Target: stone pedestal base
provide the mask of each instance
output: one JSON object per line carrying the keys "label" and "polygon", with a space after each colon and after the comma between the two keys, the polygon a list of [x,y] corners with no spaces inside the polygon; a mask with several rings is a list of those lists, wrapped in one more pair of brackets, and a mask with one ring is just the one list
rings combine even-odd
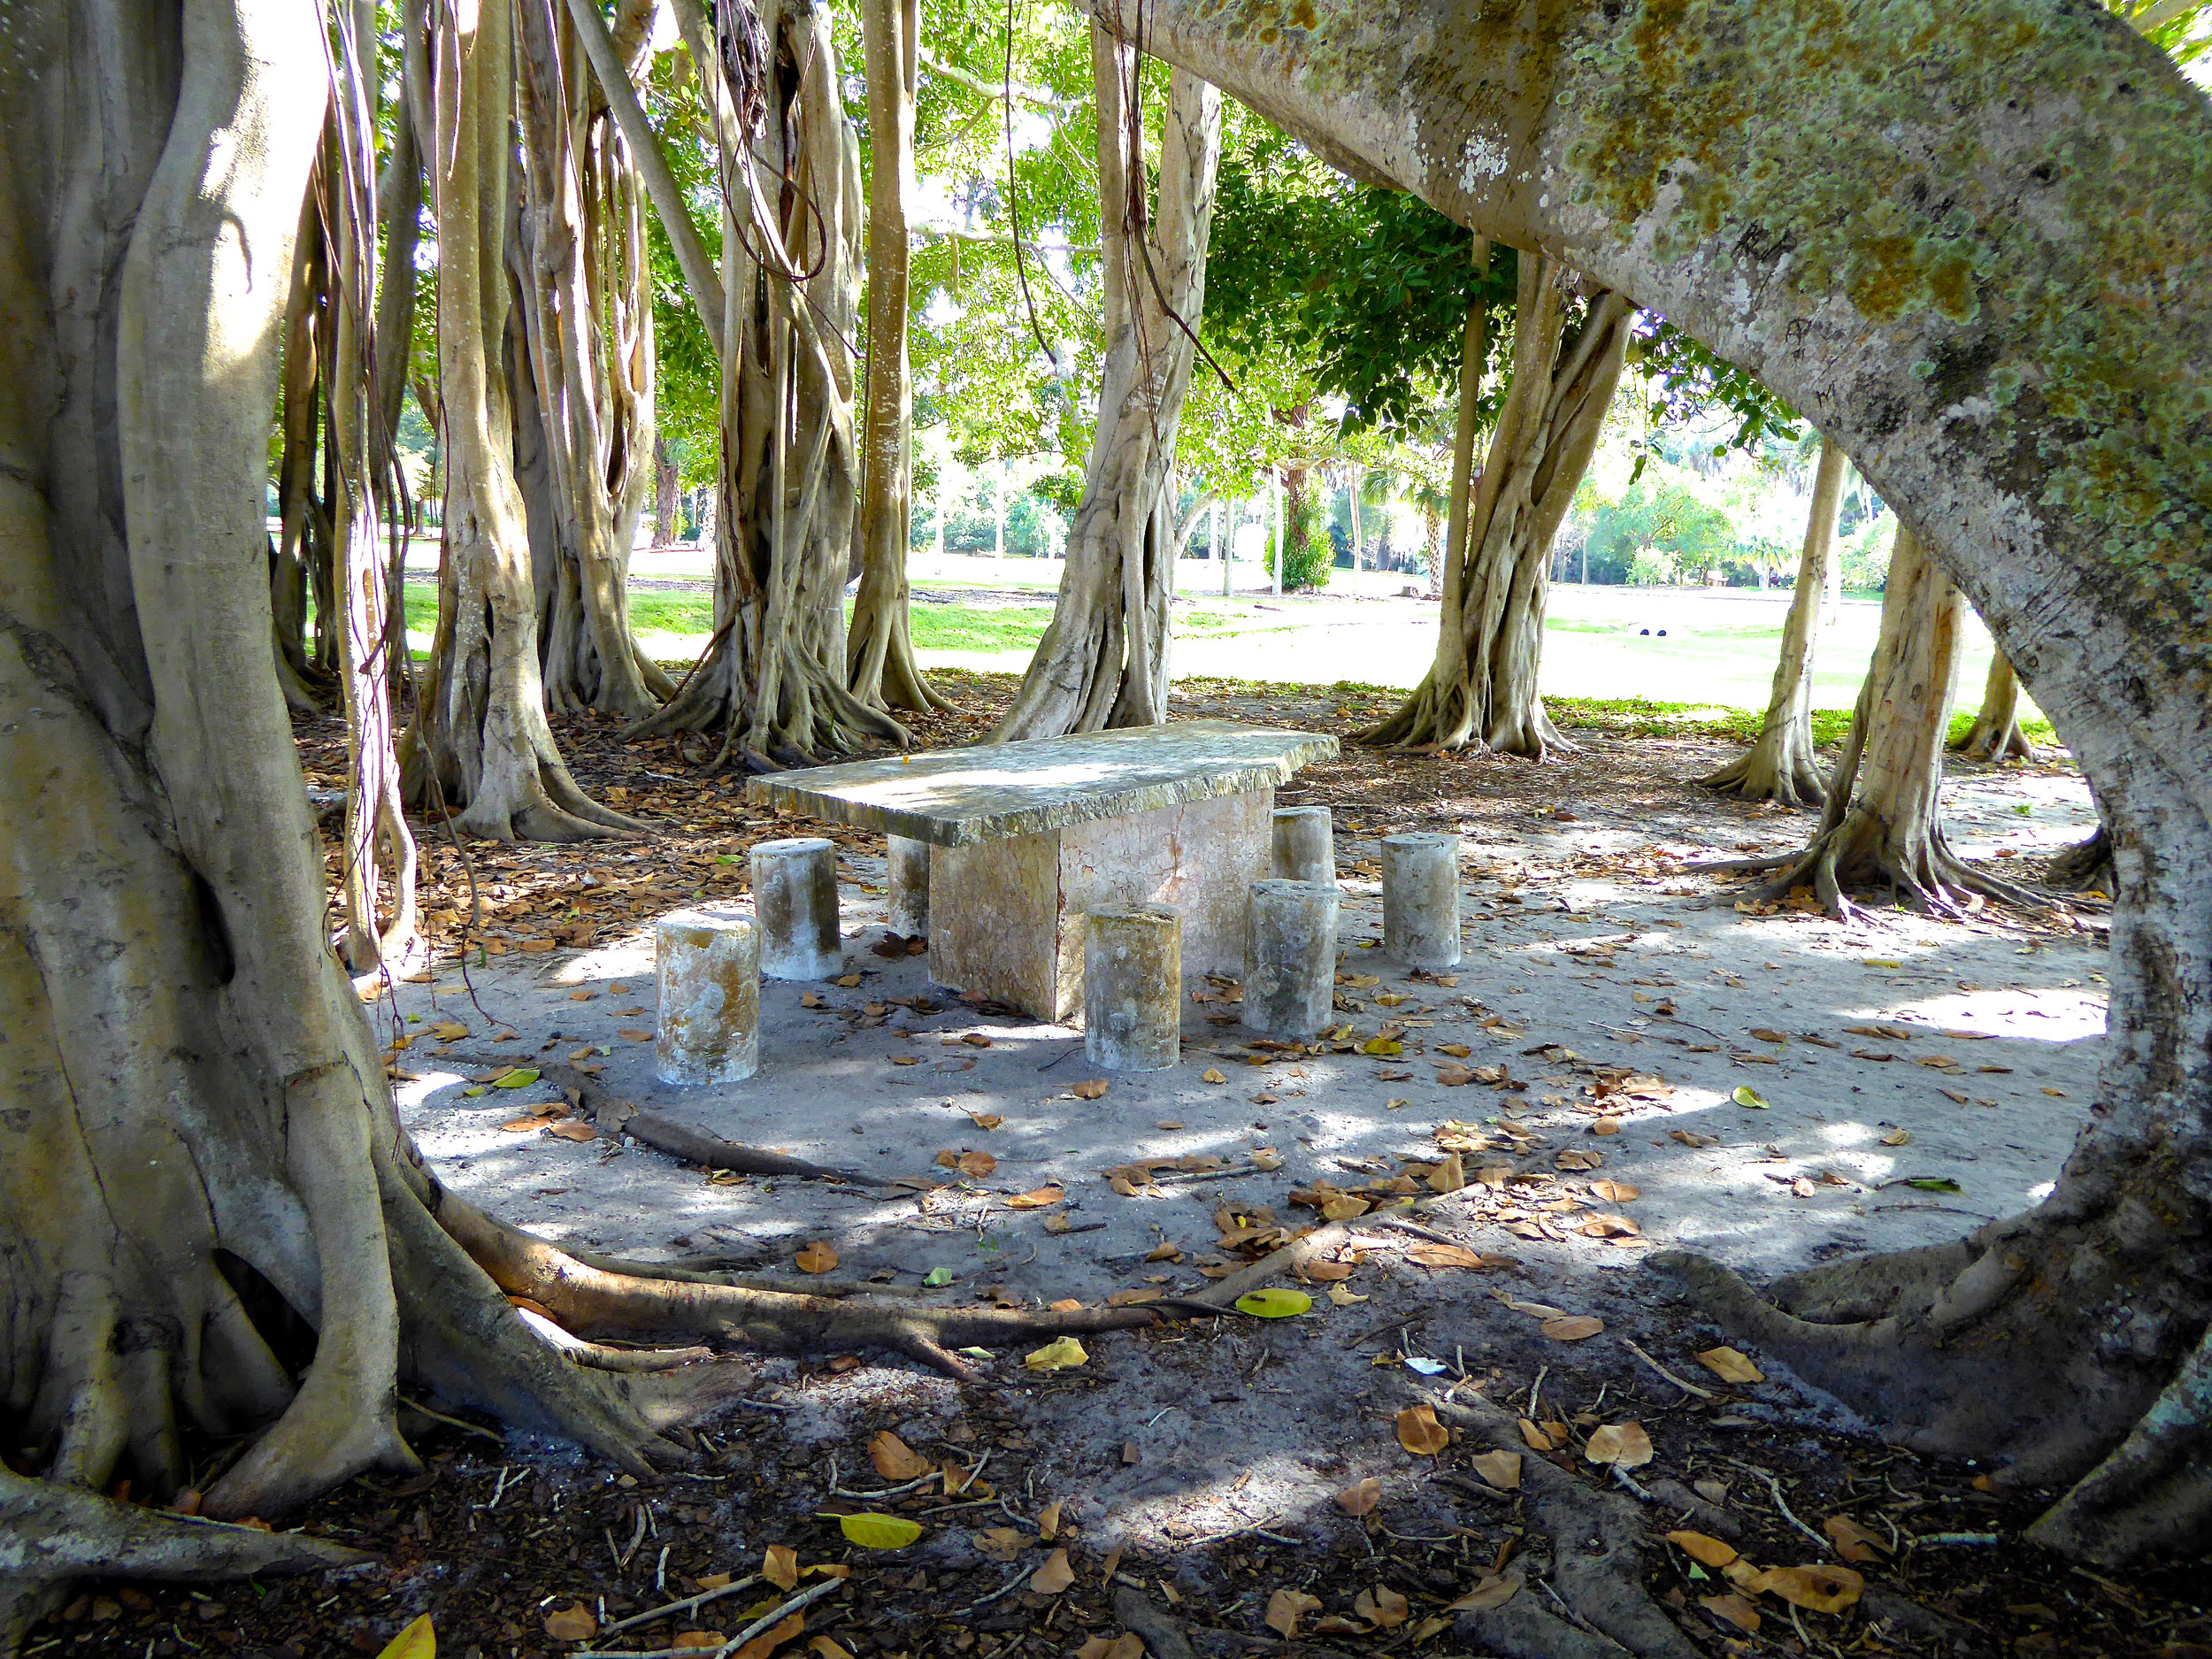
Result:
{"label": "stone pedestal base", "polygon": [[930,879],[932,979],[1005,1002],[1044,1021],[1076,1020],[1083,1010],[1084,917],[1094,905],[1153,901],[1173,906],[1181,918],[1181,968],[1185,975],[1242,973],[1249,884],[1266,876],[1274,790],[1266,788],[968,846],[933,848]]}

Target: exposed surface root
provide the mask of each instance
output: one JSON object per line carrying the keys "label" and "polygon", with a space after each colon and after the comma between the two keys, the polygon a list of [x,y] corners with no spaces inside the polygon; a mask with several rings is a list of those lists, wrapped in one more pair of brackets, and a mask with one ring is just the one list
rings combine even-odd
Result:
{"label": "exposed surface root", "polygon": [[1768,726],[1747,752],[1733,762],[1696,780],[1699,785],[1722,795],[1751,801],[1772,800],[1793,810],[1824,806],[1827,799],[1827,782],[1811,745],[1809,725],[1785,718],[1779,725],[1770,714]]}
{"label": "exposed surface root", "polygon": [[1869,919],[1874,912],[1848,895],[1886,888],[1893,903],[1900,900],[1924,913],[1961,920],[1977,910],[1976,895],[2029,910],[2049,909],[2049,900],[2028,888],[1978,870],[1954,854],[1939,825],[1931,823],[1917,835],[1903,834],[1861,804],[1796,852],[1760,858],[1700,863],[1690,867],[1709,872],[1775,872],[1743,896],[1755,902],[1785,900],[1800,888],[1810,889],[1827,915],[1843,921]]}
{"label": "exposed surface root", "polygon": [[2047,866],[2047,878],[2054,885],[2073,891],[2097,891],[2109,895],[2116,890],[2111,833],[2102,821],[2091,837],[2052,856]]}
{"label": "exposed surface root", "polygon": [[1552,1554],[1548,1578],[1552,1597],[1526,1587],[1500,1605],[1460,1614],[1454,1632],[1461,1640],[1507,1659],[1617,1659],[1623,1648],[1642,1659],[1700,1659],[1700,1653],[1643,1587],[1653,1540],[1641,1510],[1627,1497],[1594,1488],[1528,1449],[1512,1415],[1479,1399],[1463,1402],[1425,1396],[1439,1419],[1521,1457],[1522,1487],[1550,1538]]}
{"label": "exposed surface root", "polygon": [[753,1174],[827,1179],[871,1187],[913,1187],[913,1183],[850,1170],[818,1165],[799,1158],[728,1141],[690,1127],[654,1111],[638,1111],[623,1119],[621,1131],[646,1145],[680,1159],[709,1168]]}

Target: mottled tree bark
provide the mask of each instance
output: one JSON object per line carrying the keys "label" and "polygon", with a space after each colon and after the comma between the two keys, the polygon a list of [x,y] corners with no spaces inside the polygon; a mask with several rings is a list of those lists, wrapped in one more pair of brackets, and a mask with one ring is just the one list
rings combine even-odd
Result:
{"label": "mottled tree bark", "polygon": [[1759,735],[1745,756],[1698,781],[1707,787],[1749,800],[1773,799],[1792,809],[1824,803],[1828,791],[1819,768],[1810,723],[1813,661],[1822,601],[1832,561],[1838,503],[1847,458],[1838,446],[1824,442],[1814,480],[1811,504],[1796,583],[1786,624],[1770,702]]}
{"label": "mottled tree bark", "polygon": [[1134,104],[1138,58],[1126,38],[1094,24],[1092,58],[1097,96],[1106,350],[1098,419],[1053,617],[1007,713],[992,733],[994,742],[1156,723],[1165,719],[1176,524],[1171,488],[1176,433],[1189,381],[1202,311],[1221,124],[1219,93],[1193,74],[1172,76],[1156,206],[1148,223],[1143,151]]}

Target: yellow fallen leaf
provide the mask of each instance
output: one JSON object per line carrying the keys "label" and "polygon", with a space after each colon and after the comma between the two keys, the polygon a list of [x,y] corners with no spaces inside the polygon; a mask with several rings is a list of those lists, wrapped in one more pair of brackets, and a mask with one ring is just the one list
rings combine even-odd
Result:
{"label": "yellow fallen leaf", "polygon": [[1310,1311],[1313,1304],[1311,1297],[1304,1292],[1283,1287],[1268,1287],[1248,1293],[1238,1298],[1234,1305],[1239,1310],[1256,1317],[1271,1319],[1296,1317]]}
{"label": "yellow fallen leaf", "polygon": [[795,1589],[798,1581],[798,1561],[795,1549],[788,1546],[771,1545],[766,1548],[759,1577],[786,1591]]}
{"label": "yellow fallen leaf", "polygon": [[1300,1619],[1306,1612],[1317,1609],[1322,1605],[1318,1598],[1302,1592],[1277,1588],[1271,1595],[1264,1616],[1264,1623],[1286,1640],[1294,1639]]}
{"label": "yellow fallen leaf", "polygon": [[817,1240],[808,1244],[798,1252],[795,1261],[801,1271],[811,1274],[823,1274],[833,1271],[839,1263],[840,1258],[834,1248],[826,1240]]}
{"label": "yellow fallen leaf", "polygon": [[1008,1198],[1005,1202],[1010,1209],[1023,1210],[1043,1208],[1060,1202],[1065,1196],[1064,1190],[1056,1185],[1040,1188]]}
{"label": "yellow fallen leaf", "polygon": [[435,1643],[432,1617],[427,1613],[419,1617],[403,1628],[378,1655],[377,1659],[434,1659]]}
{"label": "yellow fallen leaf", "polygon": [[878,1432],[869,1442],[867,1449],[871,1461],[879,1475],[885,1479],[895,1482],[912,1480],[930,1473],[934,1466],[930,1460],[915,1452],[897,1435],[887,1430]]}
{"label": "yellow fallen leaf", "polygon": [[1396,1438],[1408,1452],[1421,1455],[1433,1455],[1449,1444],[1449,1432],[1437,1419],[1432,1408],[1425,1403],[1402,1409],[1395,1417]]}
{"label": "yellow fallen leaf", "polygon": [[1863,1577],[1849,1568],[1824,1564],[1768,1568],[1752,1587],[1762,1593],[1774,1594],[1792,1604],[1821,1613],[1838,1613],[1859,1601],[1863,1586]]}
{"label": "yellow fallen leaf", "polygon": [[513,1089],[526,1087],[537,1081],[541,1074],[537,1069],[523,1067],[511,1070],[494,1081],[493,1087],[503,1089]]}
{"label": "yellow fallen leaf", "polygon": [[1040,1537],[1045,1541],[1051,1542],[1056,1537],[1064,1501],[1056,1499],[1040,1512],[1039,1524]]}
{"label": "yellow fallen leaf", "polygon": [[1321,1212],[1325,1219],[1332,1221],[1348,1220],[1365,1214],[1371,1207],[1368,1200],[1351,1194],[1339,1194],[1324,1203]]}
{"label": "yellow fallen leaf", "polygon": [[1379,1036],[1369,1040],[1361,1045],[1361,1052],[1371,1056],[1393,1056],[1403,1054],[1403,1043],[1396,1039]]}
{"label": "yellow fallen leaf", "polygon": [[1392,1630],[1405,1623],[1410,1613],[1409,1602],[1403,1594],[1386,1586],[1378,1585],[1371,1591],[1363,1591],[1355,1599],[1354,1612],[1371,1624],[1386,1630]]}
{"label": "yellow fallen leaf", "polygon": [[1508,1450],[1497,1450],[1476,1455],[1471,1461],[1475,1471],[1488,1485],[1502,1490],[1517,1490],[1521,1481],[1522,1457],[1519,1453]]}
{"label": "yellow fallen leaf", "polygon": [[1057,1548],[1031,1577],[1028,1586],[1030,1591],[1041,1595],[1056,1595],[1070,1587],[1075,1581],[1076,1574],[1069,1563],[1066,1548]]}
{"label": "yellow fallen leaf", "polygon": [[1468,1184],[1460,1154],[1455,1151],[1448,1155],[1442,1163],[1436,1166],[1428,1178],[1428,1184],[1436,1194],[1442,1194],[1460,1190]]}
{"label": "yellow fallen leaf", "polygon": [[1723,1568],[1738,1558],[1739,1551],[1724,1540],[1709,1535],[1692,1531],[1674,1531],[1665,1534],[1666,1540],[1680,1548],[1701,1564],[1711,1568]]}
{"label": "yellow fallen leaf", "polygon": [[998,1113],[972,1112],[968,1114],[978,1127],[987,1131],[995,1130],[1002,1126],[1004,1118]]}
{"label": "yellow fallen leaf", "polygon": [[1074,1336],[1065,1335],[1028,1354],[1025,1358],[1025,1365],[1030,1370],[1041,1372],[1080,1366],[1087,1363],[1088,1356],[1082,1345]]}
{"label": "yellow fallen leaf", "polygon": [[576,1142],[588,1142],[598,1139],[598,1131],[591,1125],[572,1120],[549,1124],[547,1132],[557,1137]]}
{"label": "yellow fallen leaf", "polygon": [[1379,1502],[1382,1484],[1379,1478],[1371,1475],[1335,1493],[1334,1501],[1340,1509],[1352,1516],[1363,1516],[1373,1510]]}
{"label": "yellow fallen leaf", "polygon": [[1694,1357],[1723,1381],[1736,1384],[1756,1384],[1765,1381],[1763,1374],[1747,1356],[1730,1347],[1720,1347],[1696,1354]]}
{"label": "yellow fallen leaf", "polygon": [[840,1531],[849,1542],[864,1548],[882,1550],[902,1548],[920,1538],[923,1530],[918,1523],[904,1517],[871,1512],[839,1516]]}
{"label": "yellow fallen leaf", "polygon": [[557,1610],[545,1616],[542,1624],[548,1635],[557,1641],[580,1641],[588,1640],[597,1632],[597,1622],[591,1610],[580,1602],[572,1607]]}
{"label": "yellow fallen leaf", "polygon": [[1586,1442],[1584,1455],[1592,1463],[1631,1469],[1651,1463],[1655,1452],[1647,1432],[1639,1423],[1632,1421],[1602,1425],[1592,1431]]}
{"label": "yellow fallen leaf", "polygon": [[1225,1075],[1216,1068],[1209,1067],[1202,1075],[1202,1080],[1209,1084],[1225,1084],[1228,1080]]}
{"label": "yellow fallen leaf", "polygon": [[1355,1305],[1369,1300],[1367,1295],[1351,1293],[1343,1284],[1330,1284],[1327,1294],[1332,1304],[1340,1307]]}

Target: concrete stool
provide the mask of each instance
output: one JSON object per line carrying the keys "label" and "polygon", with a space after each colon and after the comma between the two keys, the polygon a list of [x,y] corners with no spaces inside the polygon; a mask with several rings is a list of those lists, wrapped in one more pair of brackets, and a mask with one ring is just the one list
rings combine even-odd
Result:
{"label": "concrete stool", "polygon": [[887,835],[888,902],[887,929],[905,938],[926,937],[929,931],[929,888],[932,849],[930,843],[895,835]]}
{"label": "concrete stool", "polygon": [[1336,882],[1266,879],[1250,885],[1251,909],[1243,987],[1242,1024],[1257,1033],[1278,1038],[1307,1038],[1328,1025],[1333,1006],[1339,895]]}
{"label": "concrete stool", "polygon": [[1385,954],[1407,966],[1431,971],[1450,967],[1461,961],[1460,930],[1459,837],[1443,833],[1402,833],[1381,839]]}
{"label": "concrete stool", "polygon": [[759,933],[752,918],[718,908],[679,911],[659,918],[656,926],[657,1009],[656,1073],[664,1083],[689,1086],[735,1082],[756,1074],[759,1055]]}
{"label": "concrete stool", "polygon": [[833,844],[822,838],[794,838],[757,842],[750,849],[750,879],[760,939],[760,972],[771,979],[807,980],[836,978],[842,967]]}
{"label": "concrete stool", "polygon": [[1180,918],[1173,907],[1150,902],[1094,907],[1086,918],[1085,963],[1086,1056],[1091,1064],[1109,1070],[1137,1071],[1167,1070],[1179,1063],[1181,984]]}
{"label": "concrete stool", "polygon": [[1299,882],[1336,883],[1333,841],[1333,817],[1329,809],[1322,807],[1275,808],[1272,814],[1270,878]]}

